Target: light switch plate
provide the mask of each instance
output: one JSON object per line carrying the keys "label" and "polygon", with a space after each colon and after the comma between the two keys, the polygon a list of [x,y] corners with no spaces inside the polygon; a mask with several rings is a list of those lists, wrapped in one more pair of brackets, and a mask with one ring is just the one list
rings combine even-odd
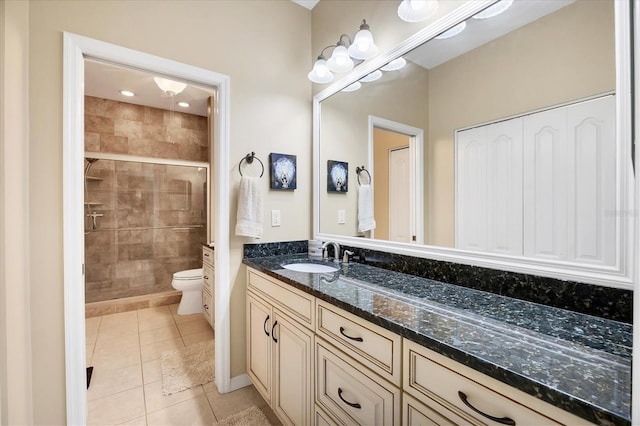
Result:
{"label": "light switch plate", "polygon": [[338,224],[344,224],[346,221],[346,211],[344,210],[338,210]]}
{"label": "light switch plate", "polygon": [[281,211],[279,210],[272,210],[271,213],[271,226],[274,227],[279,227],[281,224]]}

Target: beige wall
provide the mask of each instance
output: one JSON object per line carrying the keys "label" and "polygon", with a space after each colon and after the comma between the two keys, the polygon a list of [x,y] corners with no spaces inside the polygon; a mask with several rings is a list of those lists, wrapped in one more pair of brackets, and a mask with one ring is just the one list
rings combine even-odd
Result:
{"label": "beige wall", "polygon": [[454,130],[582,98],[615,89],[614,25],[613,2],[603,1],[577,0],[579,1],[507,35],[433,69],[429,73],[429,129],[426,148],[428,166],[425,170],[427,223],[425,228],[428,244],[453,247],[454,243]]}
{"label": "beige wall", "polygon": [[[20,295],[11,295],[15,302],[29,313],[33,332],[24,334],[32,346],[33,362],[31,366],[33,378],[12,389],[19,403],[29,406],[34,400],[33,420],[18,423],[65,424],[65,403],[62,224],[62,31],[68,31],[229,75],[231,79],[231,137],[229,173],[231,184],[231,219],[235,223],[236,190],[239,180],[237,164],[247,152],[254,151],[265,162],[271,151],[298,155],[299,172],[297,191],[268,192],[268,179],[264,179],[265,213],[275,207],[282,211],[282,227],[266,229],[263,241],[305,239],[310,236],[311,85],[305,77],[311,65],[310,11],[287,1],[138,1],[24,1],[17,7],[28,11],[28,15],[4,18],[24,32],[16,40],[30,40],[14,52],[6,52],[5,64],[29,63],[28,81],[9,80],[20,87],[29,87],[29,98],[25,100],[25,93],[16,93],[16,99],[28,106],[28,118],[18,117],[17,123],[29,124],[29,137],[12,145],[18,150],[28,150],[28,202],[12,205],[12,214],[29,219],[28,240],[17,238],[30,247],[28,269],[16,282],[30,285],[31,300],[27,309]],[[236,238],[230,229],[231,244],[230,264],[217,266],[230,268],[231,284],[231,375],[244,374],[244,331],[245,275],[241,262],[243,238]],[[32,385],[33,397],[29,398],[28,389]],[[29,318],[22,322],[27,327]]]}

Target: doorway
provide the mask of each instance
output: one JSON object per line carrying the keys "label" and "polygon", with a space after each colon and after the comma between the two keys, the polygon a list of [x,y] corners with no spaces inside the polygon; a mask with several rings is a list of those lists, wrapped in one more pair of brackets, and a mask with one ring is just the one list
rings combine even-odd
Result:
{"label": "doorway", "polygon": [[423,244],[424,239],[423,186],[423,130],[404,124],[369,115],[369,160],[374,178],[373,183],[374,213],[377,225],[372,238],[411,244]]}
{"label": "doorway", "polygon": [[[229,77],[221,74],[70,33],[64,33],[63,76],[63,191],[65,343],[67,422],[71,424],[85,424],[87,416],[85,341],[84,252],[84,90],[84,60],[89,58],[146,71],[154,74],[209,87],[216,92],[214,114],[215,125],[212,134],[213,157],[215,161],[212,165],[215,198],[210,205],[212,220],[212,234],[216,236],[215,261],[220,265],[228,264],[229,250],[228,232],[229,222],[228,206],[229,186],[227,169],[229,161]],[[215,345],[215,383],[221,394],[230,390],[230,366],[229,320],[228,309],[230,292],[227,268],[216,268]]]}

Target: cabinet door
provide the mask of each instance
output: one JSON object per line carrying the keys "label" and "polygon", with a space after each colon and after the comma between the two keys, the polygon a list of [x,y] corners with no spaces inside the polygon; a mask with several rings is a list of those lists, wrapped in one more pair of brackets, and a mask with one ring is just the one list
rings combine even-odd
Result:
{"label": "cabinet door", "polygon": [[267,402],[271,402],[272,378],[272,339],[271,335],[272,329],[272,312],[271,307],[259,298],[247,292],[247,307],[246,311],[247,319],[247,372],[251,380],[256,388]]}
{"label": "cabinet door", "polygon": [[313,413],[312,383],[313,333],[281,313],[274,308],[274,325],[272,335],[272,341],[274,368],[273,374],[274,378],[273,397],[273,410],[284,424],[299,425],[308,425],[312,423]]}

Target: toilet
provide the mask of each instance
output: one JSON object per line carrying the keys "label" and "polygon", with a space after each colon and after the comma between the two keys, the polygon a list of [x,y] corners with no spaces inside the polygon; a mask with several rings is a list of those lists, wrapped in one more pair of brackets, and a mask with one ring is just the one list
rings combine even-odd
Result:
{"label": "toilet", "polygon": [[203,271],[202,267],[197,269],[191,269],[177,272],[173,274],[172,287],[177,290],[182,291],[182,297],[177,311],[178,315],[188,315],[202,312],[202,297],[203,275]]}

